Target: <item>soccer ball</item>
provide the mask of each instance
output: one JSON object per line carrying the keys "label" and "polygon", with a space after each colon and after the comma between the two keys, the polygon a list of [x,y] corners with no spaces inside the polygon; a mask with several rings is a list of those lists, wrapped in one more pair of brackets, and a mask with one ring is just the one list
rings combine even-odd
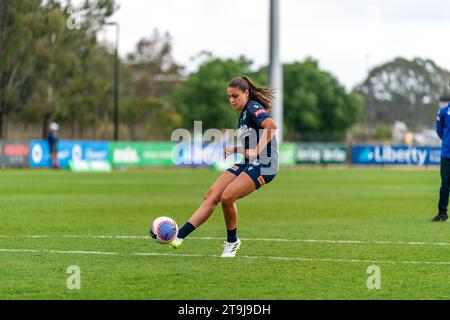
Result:
{"label": "soccer ball", "polygon": [[150,230],[150,235],[153,240],[160,244],[166,244],[171,242],[177,237],[178,231],[178,227],[176,223],[172,218],[168,217],[160,217],[155,219],[151,225]]}

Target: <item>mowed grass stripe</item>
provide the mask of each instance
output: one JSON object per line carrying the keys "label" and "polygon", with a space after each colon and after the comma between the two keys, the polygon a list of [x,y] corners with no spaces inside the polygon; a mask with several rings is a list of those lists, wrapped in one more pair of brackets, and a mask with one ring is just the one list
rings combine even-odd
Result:
{"label": "mowed grass stripe", "polygon": [[[369,241],[361,240],[338,240],[316,239],[288,239],[266,238],[241,238],[242,241],[271,242],[291,242],[308,243],[331,244],[367,244],[374,245],[372,244],[387,245],[400,245],[423,246],[450,246],[450,242],[432,242],[410,241],[391,241],[373,240]],[[54,238],[83,239],[94,239],[117,240],[151,240],[150,236],[138,236],[116,235],[0,235],[0,238],[11,239],[18,239],[22,238],[27,239],[50,239]],[[214,237],[189,237],[189,240],[203,240],[207,241],[212,240],[224,240],[224,238]]]}
{"label": "mowed grass stripe", "polygon": [[[160,257],[185,257],[196,258],[200,257],[207,258],[221,258],[217,255],[195,254],[182,254],[160,253],[149,252],[141,253],[119,252],[86,251],[74,250],[53,250],[43,249],[39,250],[35,249],[0,249],[0,253],[22,253],[45,254],[66,254],[93,255],[116,256],[137,256]],[[238,256],[233,259],[253,259],[257,260],[261,259],[268,260],[282,260],[289,261],[312,262],[339,263],[358,263],[365,264],[369,263],[388,264],[398,264],[431,265],[450,265],[450,261],[404,261],[384,260],[346,259],[324,258],[287,257],[265,256]]]}

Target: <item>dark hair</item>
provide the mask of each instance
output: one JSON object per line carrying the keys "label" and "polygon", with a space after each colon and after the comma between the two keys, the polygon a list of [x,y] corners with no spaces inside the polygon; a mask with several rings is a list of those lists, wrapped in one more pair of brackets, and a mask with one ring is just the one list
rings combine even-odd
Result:
{"label": "dark hair", "polygon": [[242,91],[249,90],[249,98],[259,103],[266,109],[270,110],[271,108],[272,101],[274,97],[275,90],[267,87],[259,86],[255,85],[251,79],[247,76],[243,76],[232,79],[227,87],[238,88]]}

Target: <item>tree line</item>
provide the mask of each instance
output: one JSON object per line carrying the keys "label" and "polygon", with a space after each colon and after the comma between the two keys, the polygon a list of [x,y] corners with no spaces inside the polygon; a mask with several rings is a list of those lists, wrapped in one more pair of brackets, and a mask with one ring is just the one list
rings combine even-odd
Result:
{"label": "tree line", "polygon": [[[114,44],[101,41],[101,33],[106,29],[113,14],[119,9],[114,0],[86,0],[76,8],[70,1],[48,0],[1,0],[0,5],[0,139],[8,139],[8,133],[33,128],[27,139],[44,137],[50,121],[59,122],[66,139],[100,139],[111,140],[113,135]],[[229,105],[226,95],[227,82],[236,76],[246,74],[262,85],[267,84],[267,66],[255,69],[251,60],[243,56],[236,59],[222,59],[205,52],[199,53],[200,65],[197,71],[186,74],[183,66],[177,63],[172,55],[173,45],[170,34],[156,31],[138,41],[133,51],[120,58],[120,139],[125,140],[167,140],[173,130],[180,127],[192,128],[194,120],[203,120],[203,128],[234,128],[238,117]],[[402,86],[402,75],[411,76],[411,64],[403,63],[402,73],[390,65],[373,70],[366,81],[349,93],[334,76],[320,68],[318,61],[309,58],[284,65],[284,79],[285,137],[289,140],[320,141],[344,141],[353,126],[358,123],[391,122],[389,115],[403,116],[399,108],[411,108],[411,103],[385,102],[386,92],[380,92],[379,82],[389,78],[384,73],[394,70],[399,74],[395,83]],[[430,76],[420,83],[424,92],[436,90],[447,77],[443,71],[438,80]],[[421,92],[415,102],[433,104],[437,97],[435,92],[427,98]],[[424,62],[418,72],[436,73],[438,69]],[[402,97],[409,97],[416,86],[397,92]],[[433,78],[436,83],[434,87],[427,86],[426,81]],[[397,65],[405,61],[401,60],[392,62]],[[413,60],[412,65],[422,62]],[[74,11],[78,18],[74,22]]]}
{"label": "tree line", "polygon": [[[68,138],[111,139],[113,130],[114,56],[114,44],[101,42],[99,34],[107,27],[108,21],[118,8],[114,0],[86,0],[76,9],[70,1],[46,0],[1,0],[0,8],[0,137],[4,139],[11,130],[30,127],[39,128],[39,136],[45,136],[46,129],[50,121],[56,121],[63,127]],[[205,53],[199,70],[185,76],[184,68],[173,59],[172,52],[173,46],[170,34],[155,30],[152,34],[140,40],[133,51],[120,59],[121,84],[120,89],[120,136],[130,140],[167,139],[171,131],[179,127],[192,128],[194,120],[203,120],[204,127],[225,128],[234,127],[237,117],[228,104],[225,92],[228,81],[235,76],[245,74],[252,76],[260,84],[267,84],[267,68],[252,70],[252,62],[244,57],[236,59],[221,59]],[[348,94],[338,81],[329,74],[320,70],[317,62],[310,59],[285,66],[286,82],[285,98],[286,118],[286,134],[294,136],[303,134],[331,132],[342,137],[350,126],[361,118],[362,101],[355,93]],[[78,14],[79,21],[72,21],[74,12]]]}
{"label": "tree line", "polygon": [[[0,8],[0,138],[6,138],[7,126],[13,130],[18,127],[40,127],[39,136],[44,136],[50,120],[61,124],[69,138],[111,139],[113,130],[114,56],[114,44],[99,41],[101,32],[106,29],[110,18],[118,8],[113,0],[86,0],[78,7],[74,7],[71,1],[43,0],[1,0]],[[143,135],[148,131],[156,135],[164,135],[170,127],[179,123],[178,113],[172,111],[173,107],[169,100],[171,91],[180,81],[182,68],[174,62],[171,56],[171,40],[169,35],[156,32],[138,42],[134,51],[120,60],[121,85],[120,118],[122,123],[121,130],[131,139],[137,139],[140,130]]]}

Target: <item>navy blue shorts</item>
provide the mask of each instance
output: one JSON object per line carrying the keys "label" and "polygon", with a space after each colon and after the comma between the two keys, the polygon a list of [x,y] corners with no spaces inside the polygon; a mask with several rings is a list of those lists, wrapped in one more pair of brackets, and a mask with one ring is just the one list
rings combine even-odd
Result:
{"label": "navy blue shorts", "polygon": [[49,145],[49,150],[52,155],[53,152],[57,152],[57,144],[52,143],[50,144]]}
{"label": "navy blue shorts", "polygon": [[256,166],[252,164],[245,164],[239,163],[227,170],[227,171],[237,176],[238,176],[243,172],[250,176],[250,177],[253,181],[255,183],[256,189],[260,188],[264,185],[269,183],[275,178],[276,174],[274,175],[261,175],[261,171],[262,165],[258,165]]}

